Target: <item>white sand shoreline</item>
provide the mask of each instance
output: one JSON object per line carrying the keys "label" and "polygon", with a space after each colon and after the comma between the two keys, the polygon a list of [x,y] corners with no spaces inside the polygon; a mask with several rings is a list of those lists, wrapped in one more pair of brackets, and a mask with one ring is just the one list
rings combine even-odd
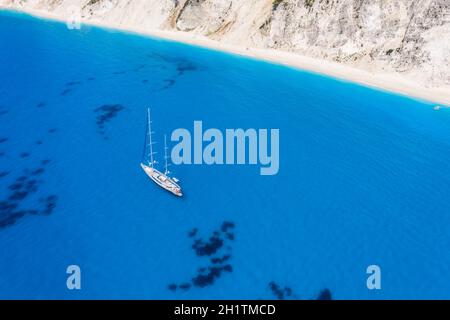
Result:
{"label": "white sand shoreline", "polygon": [[[349,81],[369,87],[398,94],[439,105],[450,106],[450,87],[432,88],[427,88],[403,77],[399,74],[391,73],[373,73],[341,64],[324,60],[317,59],[283,51],[270,49],[246,48],[224,44],[201,36],[179,31],[149,30],[112,23],[107,23],[97,20],[89,20],[83,19],[82,24],[131,32],[146,36],[170,40],[221,51],[256,59],[288,66],[307,71],[312,72],[346,81]],[[0,5],[0,10],[5,10],[28,14],[40,18],[60,21],[65,22],[64,18],[58,15],[50,13],[46,11],[18,9],[11,7]]]}

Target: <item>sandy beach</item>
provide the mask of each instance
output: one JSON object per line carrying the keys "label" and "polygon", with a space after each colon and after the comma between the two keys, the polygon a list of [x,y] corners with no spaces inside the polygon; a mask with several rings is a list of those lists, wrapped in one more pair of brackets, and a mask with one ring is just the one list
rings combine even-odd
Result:
{"label": "sandy beach", "polygon": [[[268,49],[248,48],[228,45],[200,36],[191,34],[186,32],[176,31],[150,30],[113,23],[106,23],[102,21],[91,19],[82,19],[82,24],[114,29],[136,33],[147,36],[171,40],[210,49],[223,51],[247,57],[284,65],[316,73],[333,77],[338,79],[358,83],[370,87],[411,97],[421,100],[429,101],[442,106],[450,106],[450,86],[437,88],[427,88],[421,85],[403,77],[399,74],[393,73],[373,73],[341,64],[320,59],[316,59],[292,53],[276,50]],[[22,12],[37,17],[65,22],[64,18],[58,15],[38,10],[19,10]],[[7,10],[18,11],[9,7],[0,5],[0,9]]]}

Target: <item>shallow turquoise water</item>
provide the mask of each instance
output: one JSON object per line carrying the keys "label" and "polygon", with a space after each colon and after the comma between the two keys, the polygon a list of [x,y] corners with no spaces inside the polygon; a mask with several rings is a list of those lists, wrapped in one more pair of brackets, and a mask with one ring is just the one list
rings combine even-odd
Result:
{"label": "shallow turquoise water", "polygon": [[[236,298],[276,298],[278,292],[271,282],[284,289],[284,298],[311,299],[327,288],[335,299],[450,298],[450,281],[446,281],[450,264],[450,164],[450,110],[434,111],[431,103],[422,102],[297,70],[176,43],[85,26],[79,31],[69,30],[62,24],[2,11],[0,23],[0,298]],[[280,128],[280,170],[277,176],[259,176],[259,166],[228,166],[182,165],[173,167],[186,195],[180,200],[154,186],[139,167],[145,130],[145,107],[151,106],[157,147],[161,149],[164,135],[179,127],[192,129],[194,120],[202,120],[205,128]],[[366,286],[366,267],[374,263],[382,267],[382,290],[369,291]],[[66,266],[78,264],[82,271],[82,289],[71,291],[66,288]],[[208,253],[200,250],[212,238]],[[227,256],[226,261],[210,260]]]}

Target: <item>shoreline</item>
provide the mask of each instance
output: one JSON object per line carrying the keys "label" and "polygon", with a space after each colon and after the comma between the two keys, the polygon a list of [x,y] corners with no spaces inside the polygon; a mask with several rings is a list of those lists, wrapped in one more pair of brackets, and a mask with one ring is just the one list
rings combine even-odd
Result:
{"label": "shoreline", "polygon": [[[439,105],[443,107],[450,107],[450,86],[437,88],[426,88],[396,73],[374,73],[335,62],[313,58],[289,52],[271,49],[247,48],[225,44],[202,36],[180,31],[158,30],[147,30],[142,28],[122,25],[115,23],[108,23],[94,19],[90,20],[83,18],[80,24],[135,33],[140,35],[178,42],[233,54],[266,62],[278,64],[313,73],[334,78],[343,81],[352,82],[364,86],[393,94],[397,94],[428,103]],[[0,5],[0,10],[3,10],[27,14],[34,17],[57,21],[65,23],[66,21],[62,16],[44,11],[37,10],[19,9],[8,6]]]}

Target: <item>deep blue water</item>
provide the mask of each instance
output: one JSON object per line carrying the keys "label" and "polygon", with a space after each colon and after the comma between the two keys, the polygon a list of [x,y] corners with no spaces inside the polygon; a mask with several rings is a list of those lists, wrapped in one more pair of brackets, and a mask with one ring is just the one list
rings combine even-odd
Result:
{"label": "deep blue water", "polygon": [[[450,138],[450,110],[433,111],[433,103],[422,102],[302,71],[191,46],[86,26],[79,30],[67,30],[66,25],[2,11],[0,25],[0,298],[213,298],[288,298],[311,299],[327,288],[334,299],[450,298]],[[145,131],[145,107],[152,106],[153,126],[160,151],[164,135],[179,127],[192,129],[194,120],[202,120],[205,128],[280,128],[280,170],[277,176],[259,176],[259,166],[228,166],[182,165],[171,168],[181,180],[185,196],[179,199],[156,187],[139,168]],[[382,267],[382,290],[369,291],[366,286],[366,267],[374,263]],[[82,290],[69,291],[66,287],[66,266],[73,264],[81,266]]]}

